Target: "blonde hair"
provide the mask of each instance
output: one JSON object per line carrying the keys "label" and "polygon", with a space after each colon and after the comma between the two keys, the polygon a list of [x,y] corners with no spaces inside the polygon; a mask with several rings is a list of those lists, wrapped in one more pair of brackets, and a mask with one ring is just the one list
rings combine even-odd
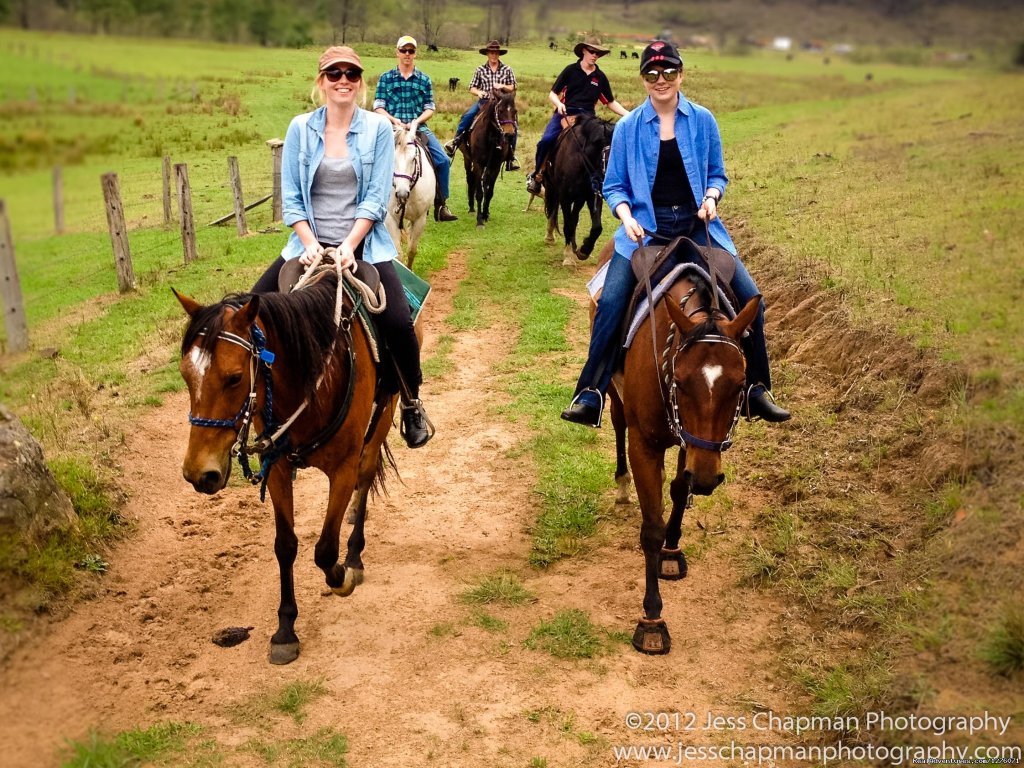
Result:
{"label": "blonde hair", "polygon": [[[310,95],[310,99],[313,104],[318,107],[323,105],[326,101],[325,89],[323,85],[324,74],[320,72],[315,79],[312,88]],[[356,100],[359,107],[365,108],[367,96],[367,89],[365,73],[360,79],[357,87]]]}

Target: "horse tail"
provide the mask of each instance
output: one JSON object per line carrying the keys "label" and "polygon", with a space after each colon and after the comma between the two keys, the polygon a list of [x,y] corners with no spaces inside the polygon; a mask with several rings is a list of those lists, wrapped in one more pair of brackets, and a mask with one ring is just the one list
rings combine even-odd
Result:
{"label": "horse tail", "polygon": [[397,464],[394,456],[386,439],[381,444],[377,464],[374,476],[371,482],[371,492],[375,498],[388,495],[386,483],[388,473],[393,472],[396,478],[401,479]]}

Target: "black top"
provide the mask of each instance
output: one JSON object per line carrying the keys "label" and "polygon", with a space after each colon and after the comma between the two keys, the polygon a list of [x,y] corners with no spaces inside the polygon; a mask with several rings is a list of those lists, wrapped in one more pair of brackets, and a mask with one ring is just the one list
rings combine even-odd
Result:
{"label": "black top", "polygon": [[652,191],[652,202],[655,207],[674,206],[684,206],[696,213],[695,197],[691,188],[676,140],[672,139],[661,140],[656,174]]}
{"label": "black top", "polygon": [[551,90],[559,96],[565,105],[569,115],[584,113],[594,114],[597,101],[608,104],[615,100],[607,76],[598,68],[589,74],[584,72],[579,62],[566,66],[557,78]]}

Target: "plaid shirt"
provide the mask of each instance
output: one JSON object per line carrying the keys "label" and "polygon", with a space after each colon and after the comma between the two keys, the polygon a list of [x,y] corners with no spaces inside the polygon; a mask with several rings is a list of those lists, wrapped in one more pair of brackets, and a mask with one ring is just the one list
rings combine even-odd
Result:
{"label": "plaid shirt", "polygon": [[383,108],[392,116],[404,123],[408,123],[415,119],[426,110],[435,110],[431,79],[417,67],[408,79],[404,78],[397,67],[382,73],[377,84],[373,109]]}
{"label": "plaid shirt", "polygon": [[508,66],[499,60],[499,65],[497,71],[492,71],[488,63],[484,63],[476,69],[469,87],[481,90],[485,93],[484,99],[490,98],[491,93],[495,85],[510,85],[514,87],[517,85],[513,70]]}

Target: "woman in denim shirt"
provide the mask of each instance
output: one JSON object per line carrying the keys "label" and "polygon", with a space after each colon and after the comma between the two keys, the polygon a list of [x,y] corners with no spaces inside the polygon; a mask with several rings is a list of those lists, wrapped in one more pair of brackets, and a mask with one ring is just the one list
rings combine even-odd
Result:
{"label": "woman in denim shirt", "polygon": [[[593,324],[588,359],[578,381],[572,404],[562,413],[562,419],[590,426],[600,426],[604,397],[614,371],[623,316],[636,284],[630,260],[640,241],[665,244],[682,234],[706,246],[705,221],[713,244],[737,256],[736,248],[716,213],[727,184],[717,123],[709,110],[684,98],[680,92],[683,64],[674,45],[657,40],[642,52],[640,68],[648,99],[616,124],[603,189],[604,200],[622,223],[614,236],[615,250],[609,265]],[[789,412],[776,405],[770,393],[771,383],[764,331],[764,302],[742,343],[747,361],[747,414],[777,423],[791,418]],[[741,307],[760,291],[738,257],[731,286]]]}
{"label": "woman in denim shirt", "polygon": [[255,284],[253,293],[277,291],[279,273],[286,260],[297,259],[307,265],[327,247],[335,247],[343,268],[350,268],[357,258],[375,265],[386,293],[386,310],[375,317],[408,391],[403,396],[402,416],[404,437],[411,448],[422,446],[431,438],[418,394],[422,379],[419,345],[413,325],[410,306],[393,263],[398,254],[383,222],[391,189],[394,159],[394,136],[389,121],[357,105],[365,101],[366,89],[361,62],[354,50],[345,46],[332,46],[321,57],[312,97],[324,105],[292,119],[283,147],[282,170],[283,221],[294,229],[279,257]]}

